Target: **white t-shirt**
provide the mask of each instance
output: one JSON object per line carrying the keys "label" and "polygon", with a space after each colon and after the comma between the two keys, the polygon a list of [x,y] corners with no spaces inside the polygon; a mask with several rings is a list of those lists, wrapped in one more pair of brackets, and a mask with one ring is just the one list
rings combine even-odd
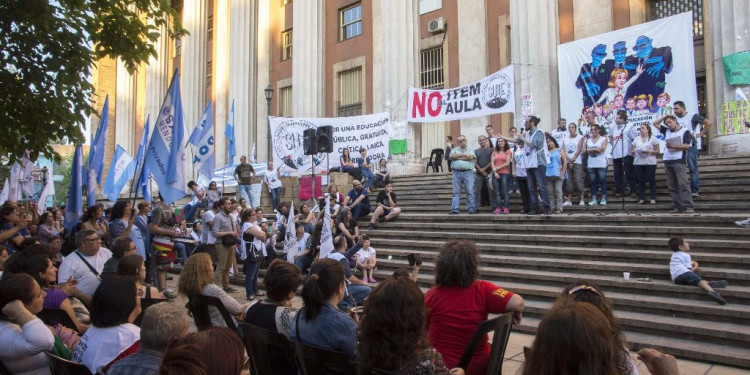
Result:
{"label": "white t-shirt", "polygon": [[274,169],[276,170],[270,171],[266,170],[264,173],[264,181],[267,185],[269,189],[272,189],[282,187],[281,181],[280,180],[278,176],[278,169]]}
{"label": "white t-shirt", "polygon": [[201,242],[205,244],[215,244],[216,240],[211,230],[207,228],[205,223],[212,223],[215,217],[215,213],[211,210],[207,210],[203,215],[203,220],[204,226],[201,238]]}
{"label": "white t-shirt", "polygon": [[520,147],[516,147],[516,150],[513,155],[515,160],[516,168],[516,177],[521,178],[526,178],[527,176],[525,165],[525,157],[524,150]]}
{"label": "white t-shirt", "polygon": [[369,247],[367,250],[363,249],[361,249],[357,252],[355,256],[359,261],[363,261],[368,258],[373,257],[374,258],[376,254],[376,250],[372,247]]}
{"label": "white t-shirt", "polygon": [[644,142],[640,136],[639,136],[634,139],[633,144],[635,148],[635,152],[634,165],[657,165],[657,160],[656,155],[643,152],[644,151],[654,151],[659,147],[660,143],[656,137],[652,136]]}
{"label": "white t-shirt", "polygon": [[674,251],[671,257],[670,264],[670,271],[671,277],[673,281],[679,276],[686,272],[692,271],[691,256],[687,253],[683,251]]}
{"label": "white t-shirt", "polygon": [[126,323],[118,326],[103,328],[96,327],[92,325],[82,337],[73,353],[72,361],[82,364],[89,368],[92,373],[100,372],[102,369],[124,351],[140,340],[140,328],[130,323]]}
{"label": "white t-shirt", "polygon": [[297,243],[298,253],[301,252],[306,251],[308,248],[308,243],[310,239],[310,234],[306,232],[305,232],[302,238],[297,240]]}
{"label": "white t-shirt", "polygon": [[[674,150],[666,149],[663,155],[663,161],[679,160],[683,159],[683,150]],[[667,129],[665,139],[667,142],[671,139],[676,137],[680,139],[680,144],[682,144],[685,132],[689,132],[689,130],[685,128],[680,128],[677,132],[672,132],[668,127]]]}
{"label": "white t-shirt", "polygon": [[[77,288],[86,294],[92,296],[99,285],[101,281],[89,268],[78,255],[79,251],[75,251],[64,257],[58,271],[58,282],[63,285],[71,276],[78,281]],[[97,272],[101,273],[105,264],[112,256],[112,252],[108,249],[100,247],[99,251],[93,256],[87,256],[80,252],[83,257]]]}
{"label": "white t-shirt", "polygon": [[[634,126],[630,124],[626,124],[622,127],[615,124],[612,129],[612,159],[619,159],[629,155],[630,153],[631,147],[635,134],[633,130]],[[624,140],[624,144],[620,143]]]}
{"label": "white t-shirt", "polygon": [[0,352],[0,359],[5,366],[11,373],[19,375],[45,375],[50,374],[49,363],[45,352],[52,350],[54,343],[54,336],[48,327],[39,318],[34,318],[22,327],[8,321],[0,321],[0,340],[3,344],[3,348]]}
{"label": "white t-shirt", "polygon": [[[593,154],[589,154],[588,161],[588,168],[606,168],[608,163],[607,158],[605,152],[601,152],[596,156],[591,155]],[[598,140],[594,142],[593,138],[589,138],[586,142],[586,145],[588,149],[600,148],[605,140],[606,137],[600,136]]]}
{"label": "white t-shirt", "polygon": [[562,147],[563,140],[568,137],[569,133],[566,129],[561,130],[560,131],[558,127],[550,132],[551,136],[558,142],[558,147]]}
{"label": "white t-shirt", "polygon": [[[561,147],[564,148],[569,160],[573,159],[572,158],[578,150],[580,141],[584,137],[578,134],[573,138],[570,137],[569,133],[563,140]],[[583,152],[582,151],[574,161],[574,164],[582,164],[582,156]]]}

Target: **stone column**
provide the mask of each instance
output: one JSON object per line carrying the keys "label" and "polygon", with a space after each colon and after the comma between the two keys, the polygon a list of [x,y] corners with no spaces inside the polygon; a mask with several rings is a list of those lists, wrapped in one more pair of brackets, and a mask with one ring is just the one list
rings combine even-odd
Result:
{"label": "stone column", "polygon": [[[254,85],[250,85],[249,90],[253,91],[255,99],[255,133],[251,135],[254,139],[257,146],[256,151],[258,161],[268,161],[268,146],[267,139],[268,133],[267,106],[264,91],[270,81],[271,36],[270,33],[270,0],[257,0],[257,10],[255,20],[256,27],[255,30],[255,38],[256,46],[254,63],[255,81]],[[274,96],[279,97],[278,89],[275,89]]]}
{"label": "stone column", "polygon": [[233,97],[235,104],[235,133],[237,153],[238,157],[242,155],[249,156],[252,147],[256,140],[255,135],[255,116],[250,115],[255,112],[256,81],[254,73],[255,63],[256,34],[255,9],[256,5],[255,1],[239,0],[232,0],[230,4],[231,8],[230,37],[229,90],[230,104]]}
{"label": "stone column", "polygon": [[[613,15],[612,0],[573,0],[574,30],[574,37],[576,40],[612,31],[613,27]],[[539,17],[536,22],[543,23],[548,19]]]}
{"label": "stone column", "polygon": [[[145,98],[145,114],[150,116],[150,131],[153,131],[155,122],[158,116],[159,111],[167,91],[171,78],[173,72],[169,72],[169,61],[172,56],[172,50],[170,44],[170,40],[165,26],[160,29],[160,36],[155,46],[159,56],[150,58],[146,67]],[[188,130],[193,128],[188,124]],[[147,119],[143,118],[138,121],[144,121]],[[183,105],[186,99],[183,96]],[[186,114],[189,111],[185,109]]]}
{"label": "stone column", "polygon": [[539,127],[544,130],[550,130],[559,115],[559,88],[557,58],[557,46],[559,42],[558,12],[556,1],[536,0],[525,1],[519,0],[511,0],[510,12],[512,28],[517,28],[512,33],[512,60],[514,65],[516,106],[515,126],[518,126],[521,112],[520,99],[522,94],[532,93],[535,114],[543,120]]}
{"label": "stone column", "polygon": [[750,50],[750,21],[747,16],[750,12],[750,2],[743,0],[724,0],[704,2],[704,25],[706,45],[706,57],[707,78],[709,90],[709,119],[714,123],[709,132],[709,137],[713,137],[710,149],[712,154],[723,154],[727,155],[743,153],[750,153],[750,133],[741,134],[717,136],[723,103],[735,100],[735,91],[738,87],[743,88],[746,96],[750,98],[750,91],[747,86],[742,87],[728,85],[725,77],[725,73],[721,59],[723,56],[743,51]]}
{"label": "stone column", "polygon": [[[324,109],[325,99],[325,2],[319,1],[293,1],[294,48],[294,57],[292,61],[293,76],[292,81],[292,103],[293,117],[323,117],[325,113]],[[273,95],[278,95],[277,89]],[[332,20],[333,23],[339,20]]]}
{"label": "stone column", "polygon": [[[465,57],[460,60],[459,67],[459,86],[469,84],[488,76],[486,8],[484,2],[480,1],[463,2],[458,8],[458,45],[460,56]],[[465,135],[471,148],[478,148],[477,137],[485,133],[484,127],[489,123],[489,116],[482,116],[473,118],[461,120],[461,133]]]}
{"label": "stone column", "polygon": [[[206,43],[207,29],[206,0],[185,0],[183,7],[183,26],[190,34],[182,37],[181,78],[181,90],[186,127],[189,135],[198,121],[206,104],[205,95],[206,86],[205,81],[207,60],[206,55]],[[173,71],[168,71],[165,79],[164,90],[167,90]],[[153,117],[156,112],[151,112]]]}
{"label": "stone column", "polygon": [[[418,86],[418,63],[419,59],[418,34],[418,2],[414,0],[377,0],[372,3],[373,11],[373,112],[389,111],[391,115],[391,121],[396,122],[406,121],[407,115],[407,96],[409,88]],[[417,136],[409,140],[407,157],[397,157],[395,162],[404,164],[403,173],[417,173],[421,168],[420,142]],[[409,129],[406,133],[415,134],[415,128],[423,124],[406,123]],[[398,167],[393,169],[395,173],[401,172]]]}
{"label": "stone column", "polygon": [[[114,133],[114,145],[106,147],[107,151],[105,155],[111,160],[118,144],[126,150],[129,154],[134,155],[136,150],[133,150],[134,131],[136,126],[135,116],[136,102],[136,77],[135,73],[131,75],[127,70],[121,60],[118,59],[117,68],[116,102],[115,109],[115,129],[109,129],[108,134],[109,139]],[[116,98],[110,97],[110,105],[112,105],[111,101]],[[105,167],[110,165],[108,160]]]}
{"label": "stone column", "polygon": [[[229,121],[231,115],[230,111],[232,98],[229,94],[229,82],[230,78],[229,74],[230,24],[231,23],[229,1],[217,1],[214,14],[215,24],[214,30],[213,59],[213,75],[214,79],[213,83],[215,116],[215,146],[216,166],[217,168],[227,164],[227,151],[228,143],[227,139],[224,135],[227,121]],[[235,123],[237,118],[235,113]],[[239,155],[235,158],[239,159]]]}

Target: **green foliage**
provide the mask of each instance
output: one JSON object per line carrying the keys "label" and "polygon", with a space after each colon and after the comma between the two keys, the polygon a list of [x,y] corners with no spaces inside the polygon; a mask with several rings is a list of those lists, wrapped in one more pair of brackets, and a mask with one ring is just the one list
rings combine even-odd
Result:
{"label": "green foliage", "polygon": [[91,103],[95,87],[89,82],[92,67],[96,60],[103,57],[120,58],[131,73],[142,63],[147,63],[149,58],[158,54],[154,46],[164,26],[171,37],[179,37],[187,33],[179,23],[178,13],[171,7],[169,0],[2,0],[0,4],[0,122],[5,130],[0,138],[0,155],[8,158],[11,163],[22,156],[27,149],[31,151],[31,159],[35,161],[39,154],[61,161],[50,144],[83,142],[84,136],[82,130],[88,117],[96,112]]}
{"label": "green foliage", "polygon": [[74,153],[70,153],[69,155],[61,159],[59,163],[55,163],[54,168],[57,174],[63,176],[62,180],[57,184],[55,191],[55,200],[58,204],[62,204],[67,201],[68,194],[69,188],[70,190],[72,165],[74,157]]}

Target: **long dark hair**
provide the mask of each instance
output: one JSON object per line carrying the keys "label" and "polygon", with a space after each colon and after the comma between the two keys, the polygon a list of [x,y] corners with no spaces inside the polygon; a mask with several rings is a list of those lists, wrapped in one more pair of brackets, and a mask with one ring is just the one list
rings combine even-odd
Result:
{"label": "long dark hair", "polygon": [[91,205],[93,206],[89,206],[82,216],[81,218],[81,222],[84,223],[88,221],[93,217],[97,219],[99,218],[97,216],[96,218],[97,212],[100,208],[98,205]]}
{"label": "long dark hair", "polygon": [[37,283],[32,276],[24,273],[3,275],[2,281],[0,279],[0,310],[7,304],[15,300],[19,300],[26,305],[30,304],[36,296],[32,295],[33,285]]}
{"label": "long dark hair", "polygon": [[335,260],[326,258],[313,263],[310,269],[310,275],[308,279],[302,287],[301,295],[304,302],[303,312],[305,320],[309,321],[315,319],[320,312],[323,305],[338,289],[345,280],[345,273],[343,265],[339,262]]}
{"label": "long dark hair", "polygon": [[542,318],[539,324],[537,334],[525,363],[523,375],[575,375],[579,374],[600,375],[622,375],[628,373],[617,366],[621,361],[621,349],[620,344],[611,333],[611,326],[602,312],[591,304],[578,302],[571,302],[556,305]]}
{"label": "long dark hair", "polygon": [[127,205],[131,203],[130,202],[126,200],[118,200],[112,207],[110,213],[110,221],[123,218],[125,216]]}
{"label": "long dark hair", "polygon": [[347,162],[350,161],[350,152],[348,148],[346,148],[342,150],[341,158],[345,161]]}
{"label": "long dark hair", "polygon": [[[508,142],[501,138],[497,138],[496,141],[495,145],[494,150],[495,151],[499,153],[508,151],[509,150],[509,146]],[[503,141],[504,146],[501,150],[500,145],[500,141]]]}
{"label": "long dark hair", "polygon": [[[1,208],[0,209],[0,224],[5,224],[9,222],[7,221],[6,216],[12,213],[17,209],[10,205],[6,205]],[[19,215],[20,217],[20,212]]]}
{"label": "long dark hair", "polygon": [[117,270],[117,275],[131,278],[135,283],[140,283],[140,268],[144,261],[140,255],[136,254],[132,254],[121,258],[118,263]]}
{"label": "long dark hair", "polygon": [[103,328],[112,327],[127,323],[131,313],[136,307],[136,299],[137,290],[136,285],[132,278],[121,276],[115,276],[115,277],[103,280],[96,290],[93,296],[90,308],[91,324],[96,327]]}
{"label": "long dark hair", "polygon": [[379,368],[389,370],[398,370],[421,349],[426,348],[426,311],[424,303],[424,295],[416,283],[405,277],[387,278],[376,287],[365,301],[365,309],[366,319],[363,319],[360,328],[358,349],[360,362],[367,368]]}
{"label": "long dark hair", "polygon": [[245,349],[237,333],[226,327],[210,327],[207,329],[192,333],[176,339],[169,346],[160,367],[159,374],[172,375],[178,375],[216,374],[237,375],[241,373],[244,360]]}
{"label": "long dark hair", "polygon": [[440,247],[436,261],[435,272],[435,284],[438,286],[448,286],[467,287],[473,283],[479,276],[478,267],[479,262],[478,255],[478,250],[474,242],[465,240],[450,240]]}

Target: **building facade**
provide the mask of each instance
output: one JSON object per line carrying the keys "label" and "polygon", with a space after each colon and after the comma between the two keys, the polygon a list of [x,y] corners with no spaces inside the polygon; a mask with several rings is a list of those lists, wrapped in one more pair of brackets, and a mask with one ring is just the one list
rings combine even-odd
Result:
{"label": "building facade", "polygon": [[[172,0],[189,35],[173,41],[164,33],[157,46],[160,55],[130,75],[119,61],[100,60],[93,78],[98,91],[95,108],[101,108],[106,94],[110,94],[110,128],[114,130],[107,146],[110,159],[116,143],[134,155],[147,115],[157,114],[173,71],[180,70],[183,104],[188,131],[193,129],[209,99],[214,103],[217,167],[226,163],[226,142],[222,136],[234,100],[237,155],[248,155],[255,146],[259,162],[268,159],[268,115],[287,117],[340,117],[389,111],[393,122],[404,128],[410,142],[402,173],[418,172],[432,149],[445,147],[445,137],[466,134],[472,144],[488,123],[504,134],[517,122],[511,113],[442,123],[405,123],[408,87],[450,88],[476,81],[513,63],[517,98],[526,93],[533,94],[535,113],[544,120],[540,128],[549,130],[559,118],[557,45],[688,11],[693,10],[696,81],[700,108],[688,109],[702,114],[717,124],[723,102],[733,100],[735,88],[725,82],[721,56],[750,49],[749,18],[750,2],[743,0],[311,0]],[[709,132],[710,153],[750,152],[748,134],[717,136],[715,125]],[[265,91],[273,89],[269,107]]]}

